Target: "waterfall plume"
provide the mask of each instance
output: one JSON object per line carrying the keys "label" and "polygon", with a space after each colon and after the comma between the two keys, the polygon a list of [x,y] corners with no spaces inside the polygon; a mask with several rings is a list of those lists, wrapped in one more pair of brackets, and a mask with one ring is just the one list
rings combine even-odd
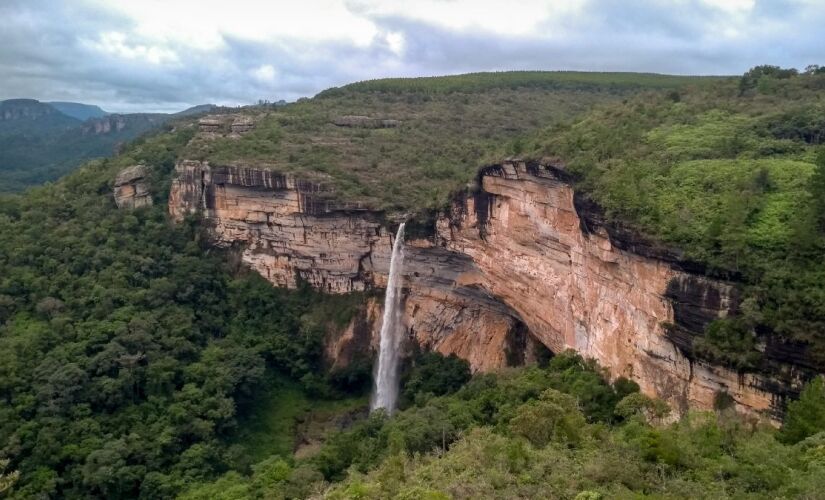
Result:
{"label": "waterfall plume", "polygon": [[397,401],[399,386],[399,372],[398,368],[399,352],[403,335],[400,307],[402,272],[404,255],[404,223],[400,223],[393,246],[384,306],[383,320],[380,335],[378,367],[375,373],[375,389],[371,403],[371,410],[382,408],[391,414],[394,410]]}

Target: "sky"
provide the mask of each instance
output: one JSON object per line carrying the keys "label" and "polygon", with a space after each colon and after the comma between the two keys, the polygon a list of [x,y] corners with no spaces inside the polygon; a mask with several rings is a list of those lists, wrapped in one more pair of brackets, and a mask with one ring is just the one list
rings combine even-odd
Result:
{"label": "sky", "polygon": [[740,74],[756,64],[803,68],[809,64],[825,64],[825,0],[357,0],[0,0],[0,99],[26,97],[47,101],[66,100],[97,104],[110,112],[177,111],[196,104],[240,105],[265,100],[293,100],[354,81],[395,76],[426,76],[480,71],[537,70],[637,71],[679,74]]}

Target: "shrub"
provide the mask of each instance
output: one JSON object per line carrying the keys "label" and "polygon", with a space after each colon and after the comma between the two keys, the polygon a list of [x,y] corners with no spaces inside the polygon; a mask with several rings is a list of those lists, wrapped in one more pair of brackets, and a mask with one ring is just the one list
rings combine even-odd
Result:
{"label": "shrub", "polygon": [[526,403],[518,408],[514,417],[510,420],[509,427],[514,434],[524,437],[532,444],[537,447],[543,447],[552,441],[572,446],[578,445],[582,439],[586,427],[586,423],[583,416],[578,410],[576,400],[571,396],[549,388],[541,394],[539,400]]}
{"label": "shrub", "polygon": [[471,375],[469,363],[453,354],[446,356],[436,352],[429,352],[413,357],[412,366],[402,379],[401,403],[409,404],[426,395],[439,396],[455,392],[469,380]]}
{"label": "shrub", "polygon": [[778,437],[782,442],[791,444],[796,443],[825,429],[825,378],[820,375],[815,378],[804,387],[798,400],[789,402],[784,424]]}

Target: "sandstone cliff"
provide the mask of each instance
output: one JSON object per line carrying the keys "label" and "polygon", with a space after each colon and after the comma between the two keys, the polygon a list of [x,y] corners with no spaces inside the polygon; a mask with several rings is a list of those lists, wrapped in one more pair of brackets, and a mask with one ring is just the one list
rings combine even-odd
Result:
{"label": "sandstone cliff", "polygon": [[134,165],[119,172],[115,179],[114,186],[114,196],[115,202],[118,208],[127,209],[151,206],[153,202],[149,188],[148,180],[149,170],[145,165]]}
{"label": "sandstone cliff", "polygon": [[[718,392],[730,394],[739,410],[776,416],[781,410],[782,398],[799,376],[792,366],[784,367],[782,380],[736,372],[688,358],[683,344],[686,338],[701,332],[707,322],[734,311],[738,304],[734,286],[705,278],[673,253],[604,223],[597,209],[576,196],[562,170],[555,167],[514,161],[486,169],[480,173],[478,193],[457,198],[448,213],[441,214],[423,239],[409,239],[405,268],[405,322],[411,338],[421,346],[467,358],[475,370],[491,370],[532,361],[545,347],[556,353],[569,347],[598,360],[615,377],[624,375],[637,381],[644,392],[664,399],[681,412],[690,407],[711,408]],[[383,215],[359,206],[336,204],[322,186],[265,170],[188,161],[180,162],[170,196],[170,212],[177,220],[189,213],[200,213],[209,226],[215,245],[237,249],[243,261],[277,286],[295,286],[299,278],[333,294],[381,287],[385,284],[393,235]],[[373,300],[356,325],[329,343],[328,354],[338,364],[356,345],[369,346],[371,339],[363,337],[377,330],[380,304]]]}

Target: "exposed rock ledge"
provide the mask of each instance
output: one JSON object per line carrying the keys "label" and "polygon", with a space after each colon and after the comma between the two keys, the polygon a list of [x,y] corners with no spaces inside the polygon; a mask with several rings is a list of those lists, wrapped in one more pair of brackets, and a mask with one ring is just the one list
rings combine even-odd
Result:
{"label": "exposed rock ledge", "polygon": [[119,172],[114,183],[114,197],[116,205],[120,208],[124,208],[128,209],[149,206],[153,203],[147,180],[149,171],[147,167],[143,165],[134,165]]}
{"label": "exposed rock ledge", "polygon": [[[682,413],[690,407],[711,408],[717,393],[728,392],[741,412],[778,416],[785,396],[799,377],[794,366],[783,366],[782,380],[737,372],[688,359],[673,340],[665,325],[673,325],[686,336],[700,331],[709,320],[728,314],[738,303],[733,286],[692,274],[688,265],[641,242],[623,238],[578,200],[562,172],[552,166],[510,162],[481,171],[479,193],[457,199],[449,213],[441,215],[430,238],[409,241],[405,269],[405,323],[412,338],[424,347],[468,358],[474,370],[493,370],[531,361],[543,345],[556,353],[569,347],[597,360],[615,376],[627,376],[637,381],[645,393],[663,398]],[[318,203],[319,187],[268,171],[239,167],[211,167],[205,163],[181,161],[170,195],[170,212],[177,220],[189,213],[201,212],[216,245],[239,248],[242,260],[277,286],[294,286],[299,278],[333,294],[385,286],[393,232],[383,226],[381,214],[359,208]],[[328,352],[333,359],[345,355],[355,342],[368,346],[370,339],[356,338],[377,331],[380,305],[374,301],[358,321],[368,326],[348,329],[344,336],[331,342]]]}

